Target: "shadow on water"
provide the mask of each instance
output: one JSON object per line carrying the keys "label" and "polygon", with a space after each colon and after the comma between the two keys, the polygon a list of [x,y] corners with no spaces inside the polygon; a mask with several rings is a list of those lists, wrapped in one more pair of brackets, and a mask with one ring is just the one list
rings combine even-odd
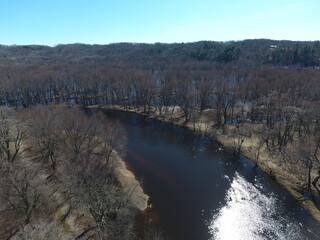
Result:
{"label": "shadow on water", "polygon": [[158,221],[159,227],[172,239],[195,239],[199,240],[208,239],[320,239],[319,229],[320,225],[308,212],[304,210],[296,200],[278,184],[258,168],[253,168],[253,164],[244,157],[233,158],[232,153],[225,150],[223,146],[207,137],[182,128],[154,120],[146,119],[136,114],[117,111],[107,113],[109,117],[120,121],[127,131],[126,152],[125,160],[138,178],[143,181],[143,186],[146,192],[150,196],[152,205],[152,213]]}

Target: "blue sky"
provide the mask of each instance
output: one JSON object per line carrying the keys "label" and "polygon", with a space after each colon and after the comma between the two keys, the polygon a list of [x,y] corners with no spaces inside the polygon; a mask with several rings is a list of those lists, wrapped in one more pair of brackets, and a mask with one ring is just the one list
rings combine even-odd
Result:
{"label": "blue sky", "polygon": [[204,40],[222,41],[261,38],[297,40],[320,40],[320,0],[158,0],[37,0],[0,0],[0,44],[10,45],[15,44],[34,44],[51,45],[73,43],[104,44],[118,42],[143,42],[147,43],[162,42],[190,42]]}

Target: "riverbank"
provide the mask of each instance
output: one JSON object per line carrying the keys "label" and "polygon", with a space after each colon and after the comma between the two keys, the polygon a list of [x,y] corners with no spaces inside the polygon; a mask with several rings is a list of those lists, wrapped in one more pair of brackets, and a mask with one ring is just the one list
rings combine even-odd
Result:
{"label": "riverbank", "polygon": [[113,168],[114,168],[114,173],[116,177],[122,186],[125,192],[128,194],[130,202],[138,209],[142,211],[143,211],[148,208],[149,195],[145,194],[139,182],[135,177],[133,173],[127,167],[125,163],[117,153],[115,153],[115,155],[111,163]]}
{"label": "riverbank", "polygon": [[303,195],[300,191],[302,183],[299,178],[285,170],[283,166],[281,166],[281,160],[279,155],[272,154],[267,150],[265,146],[261,146],[261,138],[257,129],[259,128],[259,124],[255,124],[254,126],[250,125],[250,135],[242,134],[240,138],[235,137],[236,125],[225,125],[223,129],[216,130],[209,126],[208,118],[200,118],[194,121],[185,124],[179,114],[177,109],[164,116],[160,116],[156,113],[146,115],[142,110],[131,108],[130,109],[117,106],[112,106],[107,109],[112,109],[119,110],[141,114],[147,117],[159,120],[195,131],[213,138],[224,145],[225,147],[234,149],[241,141],[241,148],[240,150],[242,154],[254,162],[264,171],[268,174],[292,194],[319,222],[320,220],[320,212],[315,203]]}

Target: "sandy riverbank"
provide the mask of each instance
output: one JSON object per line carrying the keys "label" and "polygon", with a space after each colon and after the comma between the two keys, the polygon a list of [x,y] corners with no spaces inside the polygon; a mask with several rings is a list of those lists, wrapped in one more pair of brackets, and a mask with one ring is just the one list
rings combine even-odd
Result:
{"label": "sandy riverbank", "polygon": [[149,196],[145,194],[139,182],[135,177],[133,173],[127,168],[125,163],[120,157],[117,153],[115,155],[112,162],[112,167],[114,167],[114,169],[115,175],[122,186],[124,190],[128,195],[129,199],[134,206],[138,209],[142,211],[146,209],[148,205]]}

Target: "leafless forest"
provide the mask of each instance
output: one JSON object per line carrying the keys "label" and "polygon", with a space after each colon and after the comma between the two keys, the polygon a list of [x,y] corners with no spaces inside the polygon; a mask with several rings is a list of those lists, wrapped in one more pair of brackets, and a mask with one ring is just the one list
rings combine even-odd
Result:
{"label": "leafless forest", "polygon": [[[146,116],[156,114],[160,119],[176,111],[180,112],[173,121],[185,124],[196,123],[204,117],[213,137],[218,132],[223,134],[228,126],[234,126],[235,153],[242,152],[242,144],[253,135],[260,138],[250,157],[259,165],[261,150],[278,159],[277,165],[283,173],[295,177],[297,191],[312,198],[320,195],[320,95],[320,42],[302,42],[259,40],[247,40],[238,42],[201,42],[185,44],[137,44],[123,43],[107,45],[59,45],[55,47],[35,46],[0,46],[0,101],[2,105],[0,116],[0,172],[1,183],[0,202],[0,236],[4,239],[28,239],[19,236],[30,234],[38,228],[43,229],[45,236],[62,234],[58,222],[50,221],[60,204],[51,186],[58,187],[58,191],[69,201],[72,208],[86,209],[90,216],[84,225],[91,226],[83,231],[91,232],[99,239],[133,239],[134,217],[135,212],[114,177],[110,165],[113,150],[121,146],[121,129],[99,115],[88,117],[76,107],[67,107],[63,105],[73,105],[105,107],[116,106],[129,109],[140,109]],[[44,230],[38,219],[46,219],[49,223]],[[159,233],[150,230],[147,234],[159,237]]]}

